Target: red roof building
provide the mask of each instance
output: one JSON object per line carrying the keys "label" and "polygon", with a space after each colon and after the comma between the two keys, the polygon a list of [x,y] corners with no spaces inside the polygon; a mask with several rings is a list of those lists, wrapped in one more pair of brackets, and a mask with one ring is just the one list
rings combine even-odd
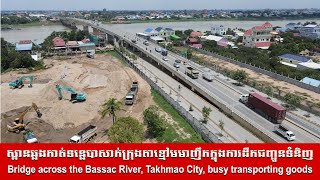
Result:
{"label": "red roof building", "polygon": [[187,43],[192,44],[197,44],[198,43],[198,39],[196,38],[194,38],[190,37],[189,39],[188,37]]}
{"label": "red roof building", "polygon": [[260,26],[256,26],[252,28],[247,30],[244,34],[243,40],[243,44],[248,47],[255,48],[266,49],[270,48],[268,47],[273,43],[269,42],[271,41],[272,33],[271,35],[272,28],[272,24],[271,24],[268,22],[267,22]]}
{"label": "red roof building", "polygon": [[20,40],[18,44],[31,44],[33,42],[30,40]]}
{"label": "red roof building", "polygon": [[52,41],[55,47],[66,47],[65,41],[61,38],[59,37],[55,37]]}
{"label": "red roof building", "polygon": [[193,31],[195,32],[191,32],[190,37],[195,38],[195,37],[199,37],[203,35],[201,32],[199,32]]}

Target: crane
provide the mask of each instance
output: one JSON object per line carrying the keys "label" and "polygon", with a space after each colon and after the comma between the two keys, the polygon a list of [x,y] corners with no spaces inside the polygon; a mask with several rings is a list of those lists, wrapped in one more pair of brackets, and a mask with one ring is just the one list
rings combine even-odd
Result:
{"label": "crane", "polygon": [[62,95],[62,90],[63,90],[67,91],[71,93],[71,97],[70,101],[74,103],[77,102],[82,102],[86,100],[86,96],[88,96],[84,93],[78,93],[74,90],[71,88],[59,85],[58,83],[56,86],[56,90],[57,89],[59,96],[59,100],[61,100],[63,96]]}
{"label": "crane", "polygon": [[9,86],[14,88],[18,88],[20,89],[24,86],[23,81],[23,80],[28,79],[29,79],[30,83],[31,84],[27,87],[32,87],[33,80],[33,76],[24,76],[14,81],[9,82]]}
{"label": "crane", "polygon": [[12,123],[7,125],[8,130],[9,132],[13,132],[20,133],[21,130],[25,130],[24,129],[26,125],[25,123],[24,125],[23,119],[26,114],[33,108],[36,112],[39,119],[42,115],[42,114],[39,109],[35,103],[32,103],[32,105],[28,107],[25,111],[21,113],[19,117],[15,119]]}

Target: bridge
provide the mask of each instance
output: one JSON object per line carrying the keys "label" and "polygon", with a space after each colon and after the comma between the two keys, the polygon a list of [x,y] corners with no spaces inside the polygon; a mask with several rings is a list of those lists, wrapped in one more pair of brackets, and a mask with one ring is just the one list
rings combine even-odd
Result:
{"label": "bridge", "polygon": [[[182,66],[178,69],[173,66],[175,60],[186,61],[201,72],[203,74],[203,67],[195,63],[194,63],[183,57],[171,52],[167,54],[168,61],[163,61],[161,53],[156,52],[155,49],[159,45],[151,43],[147,46],[143,43],[144,39],[139,38],[134,35],[109,27],[107,28],[103,25],[94,21],[69,18],[67,19],[74,24],[82,25],[84,30],[88,31],[90,26],[95,32],[105,33],[108,41],[112,43],[117,47],[122,46],[132,50],[132,51],[137,53],[142,57],[151,61],[153,65],[165,72],[203,98],[215,106],[239,124],[247,129],[264,141],[267,142],[280,142],[282,143],[287,142],[284,138],[276,134],[274,130],[275,125],[247,107],[238,101],[239,97],[243,92],[233,88],[224,80],[216,77],[216,83],[209,82],[201,78],[192,79],[184,74],[186,66]],[[297,140],[296,142],[320,142],[319,133],[314,130],[305,129],[289,120],[283,122],[296,134]]]}

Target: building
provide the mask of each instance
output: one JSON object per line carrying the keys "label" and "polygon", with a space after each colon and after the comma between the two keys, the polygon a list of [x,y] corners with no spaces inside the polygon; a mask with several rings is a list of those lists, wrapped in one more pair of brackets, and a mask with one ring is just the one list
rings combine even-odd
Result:
{"label": "building", "polygon": [[301,27],[301,25],[296,23],[288,23],[285,27],[289,30],[296,30],[296,29]]}
{"label": "building", "polygon": [[66,49],[66,45],[65,41],[61,38],[59,37],[56,37],[52,40],[53,44],[54,47],[52,48],[57,51],[65,51]]}
{"label": "building", "polygon": [[300,82],[304,82],[303,83],[311,85],[311,86],[320,87],[320,81],[318,80],[307,77],[303,78]]}
{"label": "building", "polygon": [[73,51],[79,51],[80,50],[79,45],[77,41],[68,41],[66,44],[67,50],[72,52]]}
{"label": "building", "polygon": [[159,36],[159,32],[151,28],[147,28],[146,30],[145,28],[144,34],[146,34],[150,37]]}
{"label": "building", "polygon": [[304,62],[297,64],[297,69],[301,69],[302,70],[306,69],[310,69],[319,70],[320,72],[320,65],[319,63],[311,62]]}
{"label": "building", "polygon": [[297,65],[300,63],[312,62],[312,60],[307,58],[303,56],[294,55],[290,54],[286,54],[279,56],[280,59],[280,63],[281,63],[288,66],[297,68]]}
{"label": "building", "polygon": [[226,33],[227,29],[222,25],[216,26],[218,25],[211,27],[211,32],[213,35],[217,35],[215,34],[220,35],[222,36],[227,34]]}
{"label": "building", "polygon": [[171,28],[168,28],[158,27],[154,30],[158,32],[160,36],[164,38],[165,40],[169,40],[171,36],[175,35],[175,31]]}
{"label": "building", "polygon": [[191,45],[196,44],[200,43],[199,42],[199,40],[198,39],[193,37],[189,37],[186,42],[186,43]]}
{"label": "building", "polygon": [[320,39],[320,25],[316,25],[310,24],[299,28],[298,29],[300,33],[300,36],[307,37],[313,39]]}
{"label": "building", "polygon": [[77,42],[79,46],[80,51],[86,52],[89,51],[95,50],[96,46],[95,43],[91,42],[90,39],[82,39],[84,40],[80,41]]}
{"label": "building", "polygon": [[15,50],[18,51],[32,51],[33,44],[31,40],[22,40],[17,43],[16,44]]}
{"label": "building", "polygon": [[243,42],[243,43],[245,46],[253,48],[268,49],[272,43],[270,42],[271,40],[271,36],[272,26],[268,21],[261,26],[256,26],[248,30],[244,33]]}
{"label": "building", "polygon": [[201,36],[202,36],[204,35],[200,32],[194,31],[190,33],[190,37],[193,38],[197,38]]}
{"label": "building", "polygon": [[90,41],[94,43],[97,47],[104,47],[106,44],[106,34],[101,32],[92,32],[89,36]]}

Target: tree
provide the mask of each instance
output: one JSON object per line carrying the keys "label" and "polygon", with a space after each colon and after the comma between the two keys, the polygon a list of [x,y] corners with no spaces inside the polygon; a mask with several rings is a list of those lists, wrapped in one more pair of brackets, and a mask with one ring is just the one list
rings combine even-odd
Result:
{"label": "tree", "polygon": [[209,116],[212,110],[210,107],[208,107],[204,106],[202,110],[203,122],[206,124],[208,122]]}
{"label": "tree", "polygon": [[189,49],[187,49],[187,59],[191,59],[192,57],[192,51],[189,47]]}
{"label": "tree", "polygon": [[121,102],[116,100],[115,98],[110,98],[109,100],[105,102],[102,106],[103,106],[102,114],[102,118],[104,118],[107,114],[112,115],[113,123],[114,125],[116,118],[116,111],[120,110],[121,108]]}
{"label": "tree", "polygon": [[160,116],[159,109],[157,106],[152,105],[144,111],[143,116],[144,114],[144,121],[148,128],[148,133],[153,137],[161,137],[164,133],[166,129],[165,124],[165,120],[164,118]]}
{"label": "tree", "polygon": [[238,85],[240,86],[242,82],[243,82],[248,78],[248,74],[243,70],[239,70],[235,71],[232,75],[232,77],[233,79],[238,81]]}
{"label": "tree", "polygon": [[294,107],[297,107],[301,102],[301,97],[300,97],[297,95],[291,93],[287,93],[284,97],[285,102]]}
{"label": "tree", "polygon": [[188,36],[192,33],[191,32],[195,31],[191,29],[188,29],[184,31],[184,34]]}
{"label": "tree", "polygon": [[121,117],[116,121],[108,131],[107,135],[108,134],[110,142],[115,143],[140,143],[143,141],[144,137],[144,132],[143,125],[139,123],[139,121],[132,117]]}

